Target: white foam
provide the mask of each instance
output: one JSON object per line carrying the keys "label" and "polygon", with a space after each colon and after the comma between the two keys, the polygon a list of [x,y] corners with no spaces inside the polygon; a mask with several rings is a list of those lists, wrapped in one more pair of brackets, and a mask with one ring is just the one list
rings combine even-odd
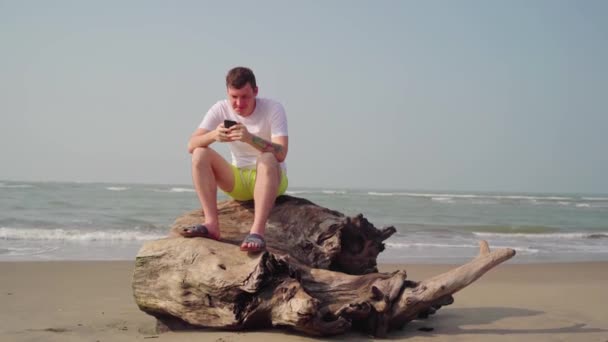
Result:
{"label": "white foam", "polygon": [[322,190],[321,192],[325,194],[344,194],[348,193],[346,191],[336,190]]}
{"label": "white foam", "polygon": [[191,192],[195,192],[195,190],[191,188],[171,187],[173,188],[167,189],[153,189],[154,192],[173,193],[180,193]]}
{"label": "white foam", "polygon": [[496,245],[492,246],[493,251],[495,249],[499,249],[508,248],[513,249],[517,252],[519,253],[530,254],[535,254],[540,252],[540,249],[532,248],[528,247],[514,246],[509,246]]}
{"label": "white foam", "polygon": [[49,229],[27,228],[18,228],[0,227],[0,239],[11,240],[51,240],[74,241],[142,241],[158,239],[166,236],[156,233],[147,233],[136,231],[123,231],[119,230],[97,231],[89,231],[73,229]]}
{"label": "white foam", "polygon": [[401,248],[424,247],[429,247],[450,248],[478,248],[478,245],[474,244],[452,244],[430,243],[405,243],[385,242],[386,246],[390,247]]}
{"label": "white foam", "polygon": [[51,247],[53,246],[39,246],[37,247],[8,247],[6,253],[3,253],[7,256],[13,257],[18,256],[26,256],[41,255],[45,254],[59,250],[58,246]]}
{"label": "white foam", "polygon": [[449,197],[432,197],[431,200],[434,201],[444,203],[454,203],[454,202],[453,198]]}
{"label": "white foam", "polygon": [[26,184],[10,184],[0,183],[0,188],[32,188],[33,186],[34,185]]}
{"label": "white foam", "polygon": [[[429,247],[434,248],[455,248],[478,249],[480,245],[474,244],[452,244],[430,243],[388,243],[387,241],[386,246],[394,248],[420,248],[418,247],[427,248]],[[528,247],[516,246],[493,246],[492,245],[493,249],[504,248],[510,248],[522,253],[529,254],[535,254],[541,251],[538,249]]]}
{"label": "white foam", "polygon": [[494,195],[488,197],[499,199],[521,200],[528,200],[532,201],[545,200],[549,201],[572,200],[572,198],[570,197],[547,196],[537,196],[517,195]]}
{"label": "white foam", "polygon": [[583,200],[594,201],[608,201],[608,197],[582,197],[581,199]]}
{"label": "white foam", "polygon": [[401,192],[367,192],[368,195],[377,196],[400,196],[428,198],[432,200],[441,200],[441,198],[458,199],[472,199],[474,204],[494,204],[498,201],[503,200],[524,200],[534,202],[545,200],[546,201],[562,201],[575,200],[571,197],[551,196],[539,196],[517,195],[496,195],[474,194],[462,194],[440,193],[423,193]]}
{"label": "white foam", "polygon": [[471,194],[460,194],[438,193],[414,193],[404,192],[406,193],[401,193],[402,195],[412,197],[424,197],[428,198],[439,197],[462,198],[466,199],[479,198],[496,198],[496,196],[483,195]]}
{"label": "white foam", "polygon": [[576,204],[576,207],[582,208],[586,208],[591,207],[591,205],[587,203],[580,203]]}
{"label": "white foam", "polygon": [[375,196],[393,196],[396,194],[394,193],[377,192],[368,192],[368,195]]}
{"label": "white foam", "polygon": [[286,191],[286,194],[289,195],[294,195],[310,193],[310,191],[305,191],[301,190],[303,191]]}
{"label": "white foam", "polygon": [[608,232],[588,232],[566,233],[502,233],[480,232],[472,232],[476,236],[486,238],[498,237],[503,238],[511,238],[515,237],[517,238],[540,239],[586,239],[593,238],[604,237],[608,238]]}
{"label": "white foam", "polygon": [[[445,197],[461,199],[491,199],[500,200],[504,199],[511,200],[528,200],[532,201],[536,200],[557,201],[562,201],[575,200],[571,197],[555,196],[541,196],[519,195],[497,195],[475,194],[461,194],[439,193],[422,193],[402,192],[400,193],[387,193],[390,194],[397,194],[405,196],[414,197],[423,197],[428,198]],[[381,193],[374,192],[369,194],[377,195]]]}
{"label": "white foam", "polygon": [[487,198],[487,196],[478,195],[466,194],[437,194],[433,196],[436,197],[440,197],[459,198],[463,198],[467,199],[476,198]]}
{"label": "white foam", "polygon": [[191,188],[186,188],[174,187],[170,189],[170,192],[182,193],[185,192],[195,192],[195,190]]}
{"label": "white foam", "polygon": [[401,193],[402,195],[412,197],[426,197],[430,198],[435,197],[452,197],[461,196],[476,197],[478,196],[472,195],[465,195],[447,194],[443,194],[423,193],[412,193],[404,192],[406,193]]}
{"label": "white foam", "polygon": [[342,195],[347,194],[347,191],[343,190],[287,190],[285,193],[288,195],[310,194],[318,194],[320,193],[328,195]]}
{"label": "white foam", "polygon": [[124,191],[130,189],[127,187],[117,187],[111,186],[113,187],[106,187],[106,190],[115,191]]}

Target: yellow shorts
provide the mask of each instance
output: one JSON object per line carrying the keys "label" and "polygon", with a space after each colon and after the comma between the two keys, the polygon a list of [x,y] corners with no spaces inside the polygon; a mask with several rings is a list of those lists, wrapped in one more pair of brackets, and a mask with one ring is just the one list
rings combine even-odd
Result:
{"label": "yellow shorts", "polygon": [[[252,200],[253,196],[256,177],[256,169],[241,168],[231,165],[234,177],[234,189],[230,192],[224,192],[234,199],[240,201]],[[277,193],[277,197],[284,194],[288,186],[288,180],[285,171],[281,169],[281,179]]]}

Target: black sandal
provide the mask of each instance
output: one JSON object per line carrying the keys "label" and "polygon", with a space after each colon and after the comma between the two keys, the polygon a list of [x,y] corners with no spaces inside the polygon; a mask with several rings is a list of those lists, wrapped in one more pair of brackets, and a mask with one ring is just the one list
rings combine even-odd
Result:
{"label": "black sandal", "polygon": [[[240,247],[241,251],[254,252],[260,252],[265,250],[266,248],[266,243],[264,237],[258,234],[252,233],[247,236],[244,240]],[[253,243],[258,245],[257,247],[253,246],[255,247],[243,246],[243,245],[248,243]]]}
{"label": "black sandal", "polygon": [[208,229],[205,225],[199,224],[194,226],[186,228],[183,228],[179,235],[181,235],[186,238],[199,237],[207,238],[215,240],[219,240],[219,237],[214,237],[216,236],[211,235]]}

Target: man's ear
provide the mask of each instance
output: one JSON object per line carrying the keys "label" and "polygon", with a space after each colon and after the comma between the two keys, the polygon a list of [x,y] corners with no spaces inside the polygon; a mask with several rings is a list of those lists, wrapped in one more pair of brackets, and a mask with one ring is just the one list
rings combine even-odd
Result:
{"label": "man's ear", "polygon": [[258,94],[258,87],[256,87],[253,89],[254,95],[255,96],[259,95]]}

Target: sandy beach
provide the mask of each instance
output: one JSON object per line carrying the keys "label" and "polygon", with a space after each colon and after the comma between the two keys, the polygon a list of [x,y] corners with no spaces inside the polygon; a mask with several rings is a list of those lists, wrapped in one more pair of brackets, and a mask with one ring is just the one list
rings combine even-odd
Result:
{"label": "sandy beach", "polygon": [[[0,341],[130,341],[137,340],[180,341],[312,341],[317,339],[278,329],[265,331],[233,332],[204,330],[193,332],[168,333],[159,335],[155,331],[155,320],[138,309],[133,300],[131,290],[132,261],[50,261],[46,262],[0,262]],[[402,331],[392,332],[388,338],[392,340],[425,341],[567,341],[608,341],[608,262],[560,264],[507,264],[498,266],[476,282],[455,295],[455,303],[442,309],[430,319],[412,322]],[[409,279],[421,280],[443,272],[455,265],[381,265],[381,271],[407,269]],[[338,338],[356,341],[374,339],[356,332]],[[433,328],[420,332],[419,328]]]}

